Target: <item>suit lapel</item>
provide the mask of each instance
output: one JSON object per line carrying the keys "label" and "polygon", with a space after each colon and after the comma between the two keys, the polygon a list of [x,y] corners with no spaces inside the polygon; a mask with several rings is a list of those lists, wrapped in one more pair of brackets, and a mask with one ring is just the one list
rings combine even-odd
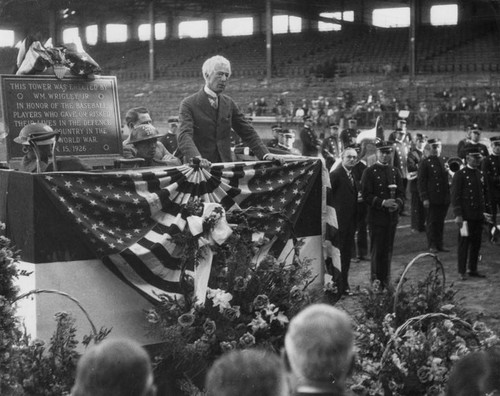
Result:
{"label": "suit lapel", "polygon": [[198,95],[198,103],[201,110],[205,113],[211,118],[215,119],[215,115],[218,111],[212,107],[208,99],[208,95],[206,93],[203,88],[202,88]]}
{"label": "suit lapel", "polygon": [[[346,183],[350,188],[352,191],[356,192],[355,185],[355,183],[352,183],[347,173],[347,171],[341,164],[340,166],[342,169],[343,178],[344,178]],[[351,174],[352,176],[352,173]]]}

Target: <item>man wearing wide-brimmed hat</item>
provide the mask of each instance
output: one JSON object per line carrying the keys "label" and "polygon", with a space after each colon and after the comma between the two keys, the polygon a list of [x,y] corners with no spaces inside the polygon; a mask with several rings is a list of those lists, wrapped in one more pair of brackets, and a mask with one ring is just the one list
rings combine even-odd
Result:
{"label": "man wearing wide-brimmed hat", "polygon": [[141,164],[141,166],[176,166],[181,165],[181,161],[172,154],[167,151],[161,159],[156,159],[158,138],[162,136],[154,126],[150,124],[142,124],[144,125],[139,125],[132,129],[129,140],[129,144],[124,147],[123,152],[124,159],[142,158],[144,160]]}
{"label": "man wearing wide-brimmed hat", "polygon": [[390,272],[394,240],[400,211],[403,207],[404,192],[401,174],[390,162],[393,151],[392,143],[379,140],[376,144],[377,152],[377,162],[365,170],[362,177],[362,196],[368,207],[368,222],[370,231],[371,247],[371,281],[379,280],[382,287],[390,287]]}

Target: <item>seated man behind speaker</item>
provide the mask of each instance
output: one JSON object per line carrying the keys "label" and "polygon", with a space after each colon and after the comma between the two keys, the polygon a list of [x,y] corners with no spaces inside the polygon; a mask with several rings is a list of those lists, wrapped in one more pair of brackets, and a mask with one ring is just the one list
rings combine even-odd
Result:
{"label": "seated man behind speaker", "polygon": [[[52,157],[52,152],[53,148],[56,143],[56,137],[58,134],[48,125],[41,123],[33,123],[25,126],[21,129],[18,137],[14,138],[14,142],[22,145],[24,154],[19,170],[31,173],[50,172],[55,170]],[[56,158],[56,170],[61,171],[87,171],[92,169],[80,161],[77,157],[70,156]],[[30,144],[30,139],[33,142]]]}
{"label": "seated man behind speaker", "polygon": [[144,161],[140,161],[139,166],[147,167],[152,166],[177,166],[181,165],[181,161],[165,149],[162,156],[158,159],[158,138],[163,136],[152,124],[144,124],[143,125],[139,125],[132,129],[129,138],[129,144],[124,145],[123,152],[123,157],[126,159],[141,159]]}

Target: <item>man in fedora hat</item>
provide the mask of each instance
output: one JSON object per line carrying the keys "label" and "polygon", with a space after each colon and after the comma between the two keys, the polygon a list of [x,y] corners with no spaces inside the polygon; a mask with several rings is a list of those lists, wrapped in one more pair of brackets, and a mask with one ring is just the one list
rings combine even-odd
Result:
{"label": "man in fedora hat", "polygon": [[382,287],[390,287],[390,272],[393,248],[397,224],[399,219],[399,213],[403,207],[404,193],[401,174],[390,162],[393,151],[392,143],[379,140],[376,144],[377,152],[377,162],[365,170],[362,177],[362,196],[368,207],[368,220],[371,244],[370,248],[371,254],[371,281],[379,280]]}
{"label": "man in fedora hat", "polygon": [[129,140],[129,144],[124,147],[123,152],[123,157],[126,159],[140,158],[144,160],[141,164],[141,166],[176,166],[181,165],[181,161],[165,149],[164,155],[159,159],[157,158],[158,154],[158,138],[162,136],[154,126],[150,124],[142,124],[144,125],[139,125],[131,130],[131,134]]}
{"label": "man in fedora hat", "polygon": [[422,160],[418,168],[417,182],[417,186],[421,201],[426,213],[426,232],[429,249],[431,253],[444,252],[450,251],[443,246],[444,224],[450,202],[449,176],[445,161],[441,155],[442,149],[442,145],[440,139],[433,138],[428,140],[429,152],[428,156]]}
{"label": "man in fedora hat", "polygon": [[475,146],[470,146],[465,149],[467,165],[455,173],[452,180],[451,191],[452,208],[455,216],[455,222],[458,227],[459,240],[458,249],[458,272],[461,280],[466,280],[466,270],[468,265],[469,276],[481,278],[486,277],[477,270],[481,245],[483,220],[486,207],[485,199],[486,195],[486,184],[482,173],[479,169],[483,158],[479,147]]}

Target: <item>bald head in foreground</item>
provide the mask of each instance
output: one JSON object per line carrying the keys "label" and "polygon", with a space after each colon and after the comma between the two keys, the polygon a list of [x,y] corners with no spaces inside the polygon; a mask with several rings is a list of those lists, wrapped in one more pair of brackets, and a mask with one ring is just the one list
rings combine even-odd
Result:
{"label": "bald head in foreground", "polygon": [[153,376],[150,358],[146,351],[137,342],[127,339],[110,339],[92,347],[81,357],[78,363],[75,383],[70,396],[156,396],[156,388],[153,382]]}
{"label": "bald head in foreground", "polygon": [[350,374],[354,357],[354,333],[350,317],[344,312],[332,306],[325,304],[313,304],[301,311],[291,320],[285,339],[285,349],[287,364],[292,375],[297,395],[316,394],[320,393],[326,395],[344,395],[345,381]]}

